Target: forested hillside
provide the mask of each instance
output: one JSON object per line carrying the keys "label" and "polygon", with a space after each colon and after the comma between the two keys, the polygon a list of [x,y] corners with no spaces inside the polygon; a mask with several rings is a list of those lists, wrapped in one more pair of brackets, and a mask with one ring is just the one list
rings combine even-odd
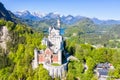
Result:
{"label": "forested hillside", "polygon": [[89,18],[85,18],[87,19],[84,19],[80,21],[75,24],[74,24],[69,27],[67,27],[65,32],[65,36],[69,38],[74,38],[74,37],[79,40],[80,43],[88,43],[94,45],[102,45],[106,47],[112,47],[110,48],[120,47],[119,45],[120,43],[119,39],[120,41],[120,34],[119,36],[120,30],[119,32],[120,25],[118,24],[113,24],[109,25],[103,24],[96,24],[91,20]]}
{"label": "forested hillside", "polygon": [[34,48],[43,49],[46,47],[42,45],[41,46],[41,41],[43,37],[44,36],[42,32],[40,33],[37,32],[28,26],[24,24],[21,23],[17,17],[5,8],[3,4],[1,2],[0,4],[0,80],[42,80],[51,80],[51,77],[49,75],[47,70],[42,67],[44,66],[41,65],[35,70],[32,69],[32,63],[31,63],[33,59],[33,54]]}
{"label": "forested hillside", "polygon": [[[66,38],[66,49],[70,54],[74,56],[78,59],[77,61],[73,60],[70,61],[68,65],[68,67],[67,80],[71,79],[73,80],[77,79],[76,80],[82,79],[80,80],[98,80],[98,78],[95,74],[94,70],[97,64],[102,63],[108,62],[114,65],[115,69],[114,70],[110,70],[108,73],[109,76],[113,76],[106,79],[111,80],[119,79],[120,77],[120,68],[119,70],[120,64],[120,58],[119,60],[120,54],[120,41],[119,43],[120,38],[119,33],[120,33],[119,29],[120,25],[119,24],[109,25],[100,25],[94,24],[91,20],[86,18],[87,19],[82,20],[79,22],[73,25],[68,28],[66,28],[65,36]],[[88,68],[85,72],[85,65],[87,65]]]}
{"label": "forested hillside", "polygon": [[[90,44],[81,44],[79,40],[74,37],[75,38],[67,39],[66,42],[66,49],[71,55],[75,56],[78,60],[71,60],[68,65],[68,67],[67,80],[80,80],[78,79],[85,80],[98,80],[99,76],[98,78],[97,75],[96,75],[94,70],[97,64],[102,63],[108,62],[112,64],[113,65],[115,69],[111,70],[108,72],[108,76],[112,76],[107,78],[109,80],[115,80],[120,78],[120,53],[119,55],[120,51],[120,48],[112,49],[114,48],[101,47],[97,47],[93,46]],[[85,68],[85,65],[87,65],[87,68]]]}
{"label": "forested hillside", "polygon": [[44,46],[41,45],[41,39],[43,38],[43,34],[42,33],[38,33],[34,31],[30,28],[25,25],[19,24],[15,25],[13,22],[2,20],[0,20],[0,28],[4,27],[3,26],[7,27],[8,31],[9,31],[9,35],[11,39],[7,43],[6,41],[7,46],[7,50],[5,50],[1,48],[0,51],[0,64],[1,62],[0,69],[0,79],[3,80],[38,80],[42,79],[45,80],[49,80],[52,78],[48,76],[48,72],[41,66],[35,70],[33,70],[31,66],[31,62],[33,58],[33,52],[34,48],[43,49],[44,49]]}
{"label": "forested hillside", "polygon": [[[0,23],[1,28],[4,26],[6,26],[9,32],[9,37],[10,35],[11,40],[7,42],[7,51],[1,48],[0,51],[1,49],[0,61],[1,65],[0,66],[0,79],[3,80],[42,80],[52,80],[50,76],[48,75],[48,71],[43,68],[41,64],[36,70],[34,70],[32,69],[31,62],[33,58],[33,51],[36,46],[39,49],[44,49],[45,46],[42,46],[41,43],[41,39],[43,38],[43,34],[34,31],[30,28],[25,25],[19,24],[15,25],[13,22],[2,20],[0,20],[1,25]],[[66,49],[69,53],[78,58],[78,61],[71,60],[68,65],[68,71],[66,79],[69,80],[73,80],[77,79],[88,80],[93,79],[91,80],[96,80],[97,78],[94,73],[93,71],[96,64],[103,62],[109,62],[113,64],[115,68],[115,70],[113,71],[111,71],[110,70],[109,75],[111,75],[115,77],[112,79],[119,78],[120,78],[119,74],[120,58],[119,60],[120,54],[119,56],[120,50],[119,48],[115,49],[107,48],[106,47],[100,48],[95,48],[88,44],[81,44],[75,36],[74,39],[72,38],[67,39],[66,42]],[[85,63],[88,65],[88,69],[85,73],[83,64]],[[58,79],[60,78],[55,78]]]}

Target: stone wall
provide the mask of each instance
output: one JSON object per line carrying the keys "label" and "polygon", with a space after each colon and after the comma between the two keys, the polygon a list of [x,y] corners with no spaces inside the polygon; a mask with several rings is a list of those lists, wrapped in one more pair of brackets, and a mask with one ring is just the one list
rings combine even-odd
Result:
{"label": "stone wall", "polygon": [[49,71],[49,74],[52,78],[59,77],[61,78],[66,76],[67,66],[68,63],[65,63],[65,64],[58,66],[53,66],[49,64],[43,64],[43,67]]}

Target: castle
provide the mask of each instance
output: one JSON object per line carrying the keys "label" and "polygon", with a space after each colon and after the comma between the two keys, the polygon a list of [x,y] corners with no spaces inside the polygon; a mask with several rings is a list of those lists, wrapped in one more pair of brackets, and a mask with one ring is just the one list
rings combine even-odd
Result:
{"label": "castle", "polygon": [[[38,64],[43,64],[44,68],[46,68],[49,72],[50,76],[54,77],[57,76],[61,77],[64,72],[67,68],[67,64],[63,64],[62,61],[62,57],[64,50],[64,41],[62,35],[60,33],[60,22],[61,21],[57,20],[57,27],[49,27],[49,33],[48,38],[44,38],[43,37],[42,44],[47,46],[48,47],[44,50],[39,50],[35,49],[34,51],[34,55],[33,66],[32,64],[33,68],[37,68],[38,66]],[[50,65],[54,63],[61,65],[59,66],[51,66],[53,65]]]}

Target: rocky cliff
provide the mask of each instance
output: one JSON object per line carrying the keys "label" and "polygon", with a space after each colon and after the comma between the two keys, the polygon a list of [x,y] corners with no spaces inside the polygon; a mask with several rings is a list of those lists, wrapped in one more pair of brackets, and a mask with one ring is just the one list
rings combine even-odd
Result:
{"label": "rocky cliff", "polygon": [[4,48],[2,49],[7,50],[6,41],[7,43],[10,39],[10,36],[9,36],[7,27],[6,26],[2,26],[1,28],[0,26],[0,44],[1,48]]}

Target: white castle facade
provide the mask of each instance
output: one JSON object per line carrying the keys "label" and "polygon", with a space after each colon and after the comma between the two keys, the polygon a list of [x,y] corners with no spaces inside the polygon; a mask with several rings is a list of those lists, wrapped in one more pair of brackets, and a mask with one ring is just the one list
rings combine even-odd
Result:
{"label": "white castle facade", "polygon": [[[48,47],[44,50],[39,50],[35,49],[34,52],[34,59],[32,63],[32,65],[34,69],[38,67],[38,64],[43,64],[43,67],[47,69],[49,71],[49,75],[53,77],[53,78],[56,77],[60,77],[65,76],[65,72],[67,69],[67,63],[68,62],[64,63],[63,62],[62,56],[64,55],[64,41],[62,35],[60,33],[60,22],[58,19],[57,23],[57,27],[50,27],[49,29],[49,33],[48,38],[44,38],[42,41],[42,44],[47,46]],[[58,64],[61,66],[54,66],[51,64],[55,64],[53,63]]]}

